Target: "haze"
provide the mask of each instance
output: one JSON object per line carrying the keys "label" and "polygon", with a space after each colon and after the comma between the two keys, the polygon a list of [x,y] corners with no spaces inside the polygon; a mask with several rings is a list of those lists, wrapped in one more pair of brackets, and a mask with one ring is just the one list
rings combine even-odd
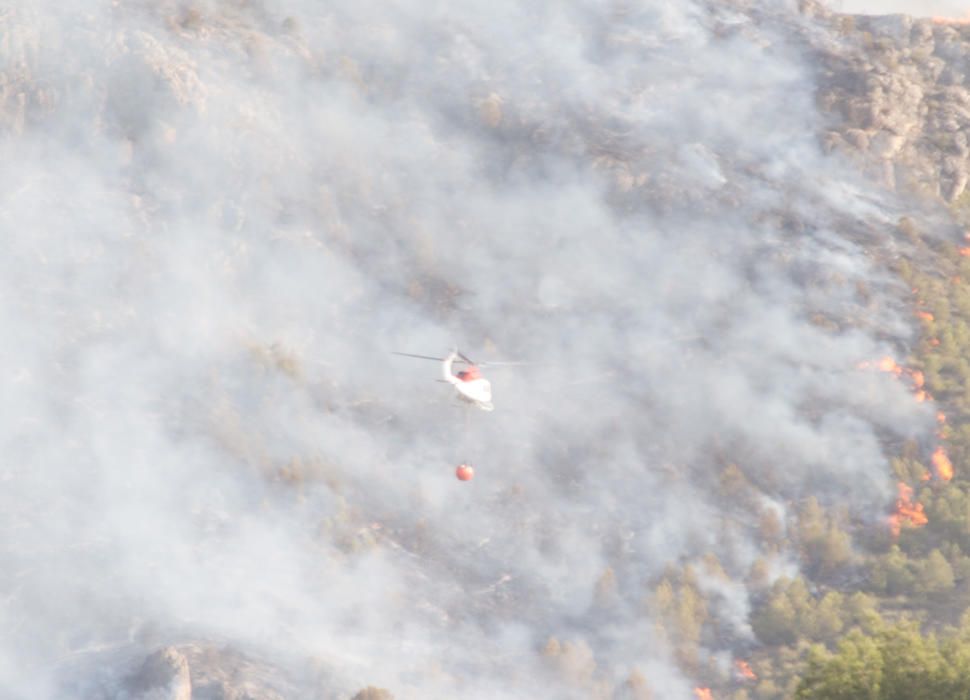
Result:
{"label": "haze", "polygon": [[[122,697],[123,679],[155,648],[192,639],[225,645],[278,666],[328,697],[348,697],[367,684],[389,688],[397,698],[586,698],[639,672],[661,698],[691,698],[695,682],[670,661],[676,630],[659,631],[651,594],[665,568],[716,556],[725,575],[700,573],[721,601],[711,613],[722,634],[703,642],[714,666],[751,646],[746,579],[755,560],[766,557],[773,577],[798,567],[792,552],[762,553],[753,537],[763,510],[781,516],[807,496],[843,505],[862,522],[880,522],[893,496],[885,444],[931,432],[933,408],[916,405],[899,382],[857,364],[904,350],[912,332],[900,285],[864,246],[888,250],[900,207],[818,146],[813,67],[791,36],[803,21],[791,3],[764,2],[757,19],[725,2],[492,2],[473,6],[400,0],[372,6],[280,0],[260,3],[21,3],[0,11],[3,135],[0,141],[0,291],[3,455],[0,476],[0,688],[11,698]],[[472,413],[454,401],[433,363],[392,356],[390,350],[439,355],[456,345],[476,359],[526,360],[531,366],[489,370],[497,410]],[[749,482],[744,502],[732,502],[717,485],[727,465],[736,463]],[[551,664],[544,651],[553,636],[572,651]],[[453,468],[466,460],[477,468],[474,482],[457,482]]]}
{"label": "haze", "polygon": [[960,18],[970,15],[970,4],[963,0],[831,0],[828,5],[834,10],[841,12],[879,15],[884,14],[907,14],[917,17],[937,16],[944,17]]}

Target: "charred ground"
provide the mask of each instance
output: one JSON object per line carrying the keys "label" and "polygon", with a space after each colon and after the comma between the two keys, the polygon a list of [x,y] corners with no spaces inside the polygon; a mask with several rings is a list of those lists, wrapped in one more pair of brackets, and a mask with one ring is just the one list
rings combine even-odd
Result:
{"label": "charred ground", "polygon": [[[0,97],[4,160],[0,220],[8,245],[1,299],[6,328],[2,528],[0,684],[13,698],[424,697],[778,698],[794,694],[814,642],[832,648],[852,627],[872,636],[904,617],[936,631],[967,608],[970,300],[962,235],[966,183],[965,28],[903,18],[869,19],[765,2],[644,3],[495,3],[486,11],[394,2],[374,16],[348,1],[321,13],[313,3],[169,3],[86,8],[50,3],[1,11]],[[498,410],[465,418],[418,368],[393,362],[387,349],[434,352],[457,341],[477,355],[535,359],[527,373],[493,376]],[[477,464],[476,481],[459,485],[450,473],[464,459]]]}

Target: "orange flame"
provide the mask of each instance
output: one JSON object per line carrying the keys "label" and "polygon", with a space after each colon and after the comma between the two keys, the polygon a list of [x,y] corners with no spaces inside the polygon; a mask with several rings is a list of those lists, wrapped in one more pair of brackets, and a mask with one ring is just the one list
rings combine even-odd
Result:
{"label": "orange flame", "polygon": [[903,369],[896,363],[892,357],[886,356],[877,364],[878,370],[885,372],[890,372],[898,376],[902,375]]}
{"label": "orange flame", "polygon": [[940,345],[940,340],[937,338],[931,338],[929,342],[931,346],[935,347]]}
{"label": "orange flame", "polygon": [[[897,363],[891,356],[886,356],[876,363],[876,368],[882,372],[891,373],[899,378],[904,374],[908,375],[912,380],[916,402],[923,402],[932,400],[932,396],[923,389],[925,382],[925,376],[922,371],[905,368]],[[868,361],[864,361],[857,364],[857,368],[862,369],[867,369],[873,365]]]}
{"label": "orange flame", "polygon": [[949,458],[944,447],[938,446],[932,455],[931,460],[936,472],[936,476],[943,481],[950,481],[953,477],[954,472],[952,463]]}
{"label": "orange flame", "polygon": [[921,319],[927,321],[933,321],[934,319],[933,314],[927,311],[916,311],[916,316]]}
{"label": "orange flame", "polygon": [[921,503],[912,503],[913,489],[903,482],[898,482],[898,498],[896,502],[896,510],[889,518],[890,529],[894,537],[898,537],[904,523],[915,529],[927,524],[928,520]]}
{"label": "orange flame", "polygon": [[695,688],[694,691],[698,700],[713,700],[713,697],[710,688]]}
{"label": "orange flame", "polygon": [[946,422],[946,416],[943,411],[938,411],[936,414],[936,418],[937,422],[941,424],[945,424]]}
{"label": "orange flame", "polygon": [[930,19],[934,24],[947,25],[970,25],[970,12],[966,16],[958,18],[952,18],[940,16],[935,16]]}
{"label": "orange flame", "polygon": [[757,680],[757,676],[746,661],[740,659],[735,661],[735,665],[739,676],[746,680]]}
{"label": "orange flame", "polygon": [[959,254],[962,256],[966,257],[970,257],[970,246],[966,246],[958,249]]}

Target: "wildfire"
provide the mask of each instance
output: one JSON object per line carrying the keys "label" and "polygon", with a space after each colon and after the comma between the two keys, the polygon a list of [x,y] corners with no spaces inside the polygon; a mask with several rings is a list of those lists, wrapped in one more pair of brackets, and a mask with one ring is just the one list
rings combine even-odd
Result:
{"label": "wildfire", "polygon": [[934,24],[949,25],[970,25],[970,15],[962,18],[951,18],[939,16],[935,16],[930,19]]}
{"label": "wildfire", "polygon": [[938,478],[943,481],[950,481],[953,477],[954,472],[952,463],[949,458],[944,447],[938,446],[934,452],[931,458],[932,463]]}
{"label": "wildfire", "polygon": [[735,661],[735,665],[738,675],[745,680],[757,680],[757,676],[746,661],[739,659]]}
{"label": "wildfire", "polygon": [[940,340],[937,338],[931,338],[929,342],[931,346],[936,347],[940,345]]}
{"label": "wildfire", "polygon": [[966,257],[970,257],[970,246],[966,246],[958,249],[959,254],[962,256]]}
{"label": "wildfire", "polygon": [[916,528],[927,524],[928,520],[923,510],[923,504],[912,502],[913,489],[903,482],[898,482],[898,498],[896,502],[896,511],[889,517],[890,528],[894,537],[898,537],[904,523],[911,527]]}
{"label": "wildfire", "polygon": [[903,372],[903,368],[896,363],[892,357],[886,356],[878,362],[877,367],[880,371],[896,374],[896,376],[900,376]]}
{"label": "wildfire", "polygon": [[710,688],[695,688],[694,691],[698,700],[713,700],[713,697]]}
{"label": "wildfire", "polygon": [[[934,400],[932,396],[925,388],[925,374],[920,370],[907,368],[900,365],[890,356],[886,356],[875,363],[875,367],[880,371],[892,374],[898,378],[906,376],[910,379],[915,401],[920,403]],[[895,514],[890,517],[891,528],[894,534],[898,536],[902,522],[907,522],[911,525],[917,527],[926,523],[926,517],[920,504],[913,505],[910,500],[913,490],[900,482],[900,496]],[[943,447],[939,446],[932,454],[931,459],[934,474],[940,481],[949,482],[953,477],[954,471],[953,466]],[[942,427],[946,422],[946,417],[942,411],[937,411],[936,420],[940,427],[935,434],[941,439],[945,437]],[[873,362],[865,361],[857,365],[862,370],[873,366]],[[932,315],[927,312],[918,312],[921,316],[932,320]],[[924,482],[931,478],[929,473],[925,473],[920,477]],[[939,340],[931,339],[931,344],[938,344]]]}
{"label": "wildfire", "polygon": [[[932,396],[924,390],[925,380],[925,376],[922,371],[906,368],[900,365],[891,356],[887,356],[876,362],[875,367],[879,370],[886,373],[891,373],[900,379],[904,374],[910,378],[914,392],[915,400],[921,402],[932,400]],[[868,361],[863,361],[856,366],[860,369],[867,369],[873,365]]]}
{"label": "wildfire", "polygon": [[915,313],[917,317],[925,321],[934,321],[934,315],[927,311],[919,311]]}

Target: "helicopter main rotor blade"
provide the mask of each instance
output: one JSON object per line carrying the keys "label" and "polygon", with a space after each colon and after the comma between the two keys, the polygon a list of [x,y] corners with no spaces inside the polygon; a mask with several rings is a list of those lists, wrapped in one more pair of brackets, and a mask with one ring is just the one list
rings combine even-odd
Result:
{"label": "helicopter main rotor blade", "polygon": [[[434,361],[443,362],[445,358],[408,353],[393,351],[391,351],[392,354],[420,359],[432,360]],[[464,358],[462,359],[457,359],[456,362],[473,365],[474,363]]]}
{"label": "helicopter main rotor blade", "polygon": [[[472,360],[463,354],[459,352],[456,362],[480,367],[497,366],[520,366],[533,364],[531,362],[509,361],[492,361],[477,363]],[[391,351],[391,354],[402,356],[441,362],[446,358],[415,354],[395,351]]]}
{"label": "helicopter main rotor blade", "polygon": [[444,361],[444,358],[415,354],[393,351],[392,350],[392,354],[420,359],[434,360],[439,362]]}

